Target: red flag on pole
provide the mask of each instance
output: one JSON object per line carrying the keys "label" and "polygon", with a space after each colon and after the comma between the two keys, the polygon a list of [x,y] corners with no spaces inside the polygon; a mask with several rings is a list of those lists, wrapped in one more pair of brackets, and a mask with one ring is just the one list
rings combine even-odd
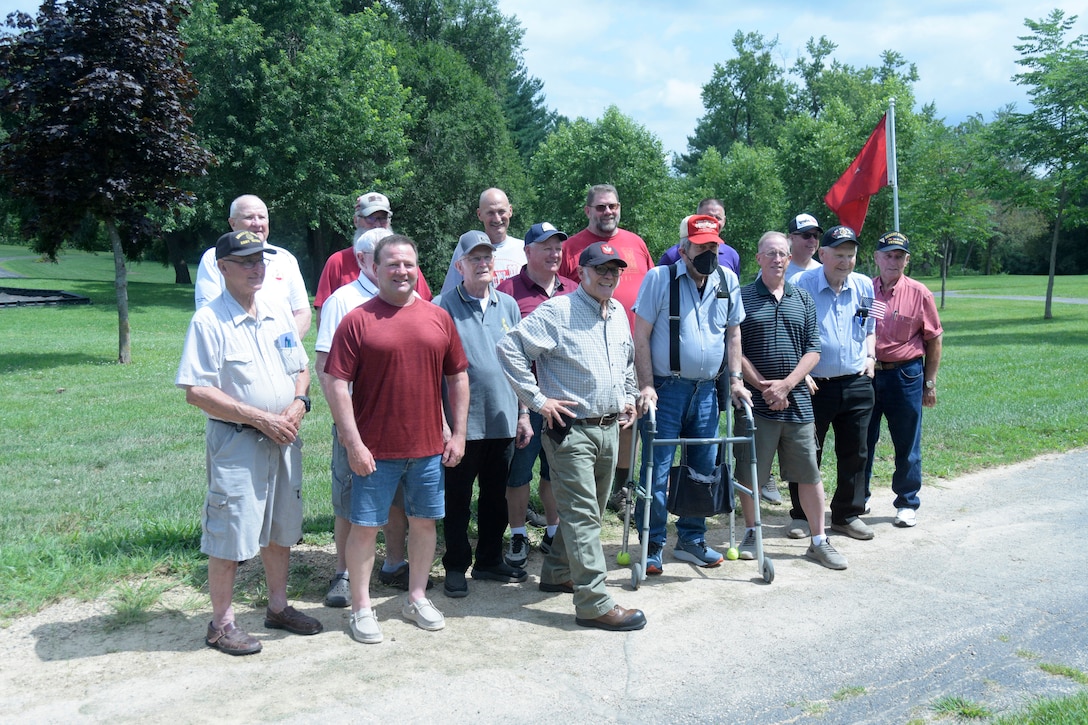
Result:
{"label": "red flag on pole", "polygon": [[887,135],[886,123],[887,115],[885,114],[866,142],[856,158],[826,194],[824,200],[827,205],[838,217],[841,224],[851,227],[860,236],[871,196],[888,184]]}

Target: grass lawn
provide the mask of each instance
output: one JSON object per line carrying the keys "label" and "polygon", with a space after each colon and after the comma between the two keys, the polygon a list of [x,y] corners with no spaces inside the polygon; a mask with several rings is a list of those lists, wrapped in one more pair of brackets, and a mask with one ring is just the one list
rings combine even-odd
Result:
{"label": "grass lawn", "polygon": [[[0,286],[66,290],[91,297],[92,306],[0,309],[0,573],[0,620],[28,613],[66,597],[94,598],[122,581],[154,576],[202,587],[206,577],[205,558],[199,554],[199,511],[205,489],[203,415],[185,402],[173,381],[192,307],[192,288],[173,285],[173,271],[156,264],[130,266],[132,364],[116,365],[117,329],[112,256],[69,252],[56,264],[42,263],[24,247],[0,246],[4,267],[27,278],[0,280]],[[942,313],[946,333],[936,409],[926,413],[924,445],[927,481],[931,486],[967,471],[1088,444],[1088,418],[1083,405],[1088,378],[1083,359],[1088,340],[1088,305],[1056,304],[1054,320],[1042,320],[1042,303],[949,298]],[[306,542],[329,544],[332,518],[329,496],[330,414],[314,383],[314,410],[304,423],[304,486]],[[971,278],[951,280],[950,288],[1006,294],[1043,294],[1046,278]],[[877,450],[876,495],[890,495],[891,448],[885,441]],[[1056,296],[1088,298],[1088,277],[1059,278]],[[316,571],[298,586],[316,595],[332,572]],[[605,535],[619,537],[615,523]],[[311,352],[315,332],[305,341]]]}

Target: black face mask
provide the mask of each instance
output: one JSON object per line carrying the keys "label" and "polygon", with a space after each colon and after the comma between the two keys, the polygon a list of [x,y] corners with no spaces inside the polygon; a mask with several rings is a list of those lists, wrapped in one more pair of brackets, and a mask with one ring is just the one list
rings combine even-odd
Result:
{"label": "black face mask", "polygon": [[701,253],[691,259],[692,265],[696,271],[700,274],[708,276],[717,270],[719,265],[717,249]]}

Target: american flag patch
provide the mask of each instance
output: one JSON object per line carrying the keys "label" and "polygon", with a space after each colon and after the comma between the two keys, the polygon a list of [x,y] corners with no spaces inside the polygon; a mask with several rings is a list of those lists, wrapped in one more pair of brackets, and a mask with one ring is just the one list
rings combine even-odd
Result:
{"label": "american flag patch", "polygon": [[869,309],[868,316],[878,320],[883,320],[887,310],[886,304],[873,298],[863,297],[863,303],[868,306]]}

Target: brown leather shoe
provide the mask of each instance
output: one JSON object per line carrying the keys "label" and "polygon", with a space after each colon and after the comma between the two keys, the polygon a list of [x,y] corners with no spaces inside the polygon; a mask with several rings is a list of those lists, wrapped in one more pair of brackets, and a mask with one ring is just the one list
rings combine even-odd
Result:
{"label": "brown leather shoe", "polygon": [[295,634],[304,635],[313,635],[323,631],[323,625],[316,619],[300,612],[289,605],[278,613],[274,613],[271,609],[266,609],[265,626],[274,629],[284,629]]}
{"label": "brown leather shoe", "polygon": [[625,609],[617,604],[610,611],[596,618],[584,618],[576,617],[576,623],[580,626],[597,628],[612,631],[628,631],[642,629],[646,623],[646,619],[642,611],[637,609]]}
{"label": "brown leather shoe", "polygon": [[206,645],[217,649],[227,654],[235,656],[253,654],[261,651],[262,644],[243,630],[237,627],[233,622],[228,624],[222,629],[215,629],[214,622],[210,622],[206,636]]}
{"label": "brown leather shoe", "polygon": [[573,594],[574,590],[574,586],[572,580],[568,580],[560,583],[552,583],[540,582],[539,587],[539,591],[550,593],[562,593]]}

